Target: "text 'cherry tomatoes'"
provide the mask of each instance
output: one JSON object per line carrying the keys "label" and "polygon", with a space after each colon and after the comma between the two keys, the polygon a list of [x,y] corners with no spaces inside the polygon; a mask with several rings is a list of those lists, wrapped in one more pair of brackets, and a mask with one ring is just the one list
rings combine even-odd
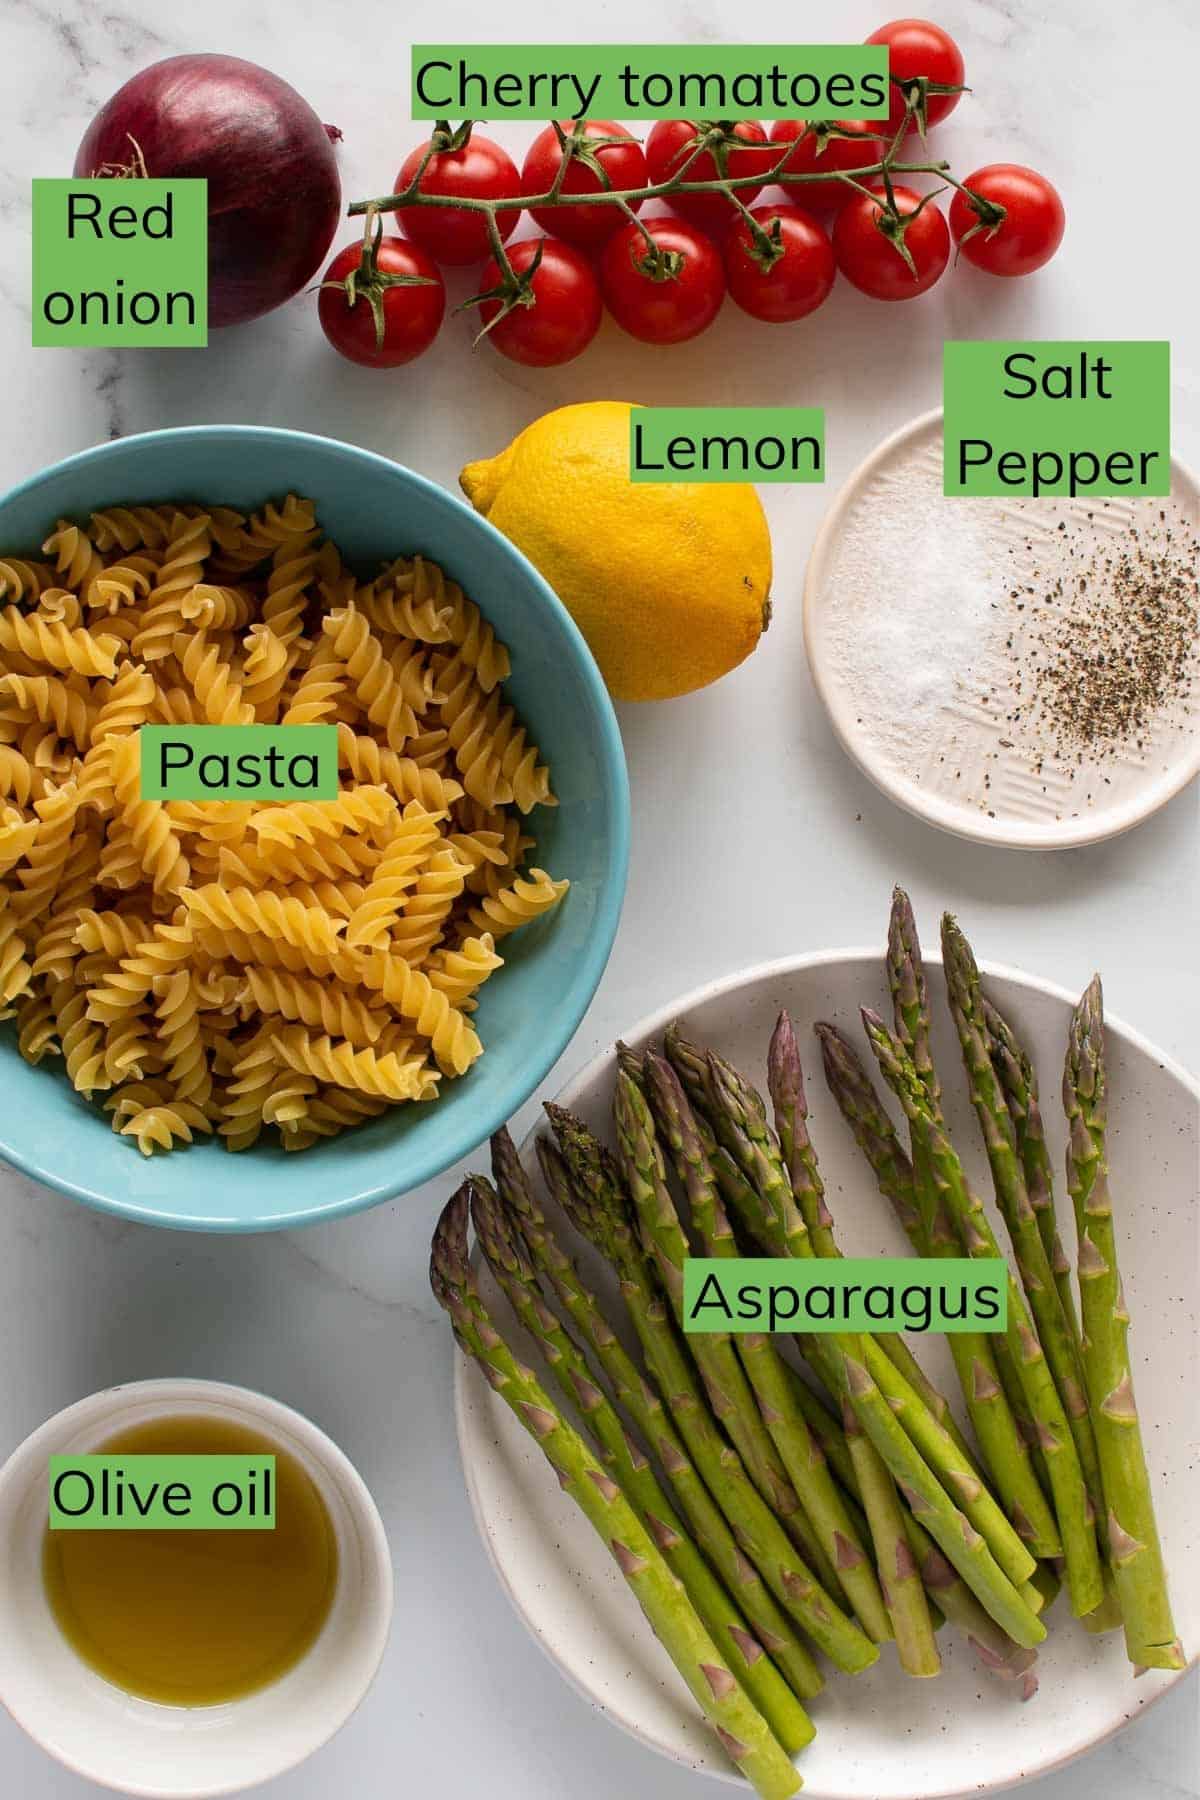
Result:
{"label": "text 'cherry tomatoes'", "polygon": [[751,217],[782,244],[782,254],[766,269],[755,253],[755,241],[747,221],[739,219],[731,229],[724,245],[724,264],[730,295],[741,308],[755,318],[775,323],[789,322],[804,317],[822,304],[835,282],[836,266],[829,238],[816,219],[800,207],[783,204],[752,209]]}
{"label": "text 'cherry tomatoes'", "polygon": [[[340,249],[325,272],[318,301],[318,314],[323,331],[333,347],[350,360],[369,367],[399,367],[421,355],[433,343],[444,317],[446,292],[439,269],[421,247],[398,237],[386,237],[378,241],[370,255],[370,266],[364,267],[364,249],[361,239]],[[353,271],[357,277],[351,290],[344,285]]]}
{"label": "text 'cherry tomatoes'", "polygon": [[903,229],[894,235],[901,238],[913,263],[911,268],[891,235],[883,198],[854,197],[838,214],[833,236],[833,247],[839,269],[853,285],[874,298],[893,302],[912,298],[932,288],[945,270],[950,254],[950,235],[946,220],[936,204],[904,186],[893,185],[893,193]]}
{"label": "text 'cherry tomatoes'", "polygon": [[[521,182],[514,162],[499,145],[475,132],[461,149],[434,154],[420,178],[420,193],[490,201],[517,195],[515,208],[498,211],[496,220],[502,241],[510,236],[519,219]],[[465,266],[480,262],[489,255],[490,245],[485,214],[468,209],[434,206],[400,208],[394,215],[407,236],[427,250],[439,263],[449,266]],[[398,172],[395,191],[400,194],[413,182],[429,141],[413,149]]]}
{"label": "text 'cherry tomatoes'", "polygon": [[[590,343],[601,323],[603,308],[599,286],[590,264],[576,248],[553,238],[523,240],[507,252],[514,271],[520,275],[533,266],[540,247],[541,255],[531,279],[532,305],[518,303],[487,333],[494,347],[512,361],[537,368],[564,364],[579,355]],[[501,273],[495,261],[488,261],[480,281],[483,290],[500,285]],[[493,298],[478,309],[485,325],[498,316],[502,302]]]}
{"label": "text 'cherry tomatoes'", "polygon": [[[745,150],[720,146],[695,153],[697,141],[709,127],[693,121],[661,120],[654,124],[647,140],[645,154],[651,183],[658,184],[681,175],[688,182],[713,181],[721,173],[735,179],[765,173],[772,161],[764,129],[758,122],[740,121],[733,126],[733,136],[752,147]],[[722,194],[676,194],[669,196],[668,204],[681,216],[710,231],[721,232],[737,213],[732,201]],[[761,183],[736,190],[743,204],[750,205],[761,191]],[[718,159],[723,153],[725,168],[719,171]]]}
{"label": "text 'cherry tomatoes'", "polygon": [[1022,276],[1039,269],[1053,257],[1062,239],[1066,223],[1064,207],[1056,188],[1036,171],[1020,165],[1000,164],[985,166],[969,177],[964,185],[985,200],[1004,209],[1006,217],[998,224],[984,220],[962,193],[956,191],[949,210],[950,229],[963,257],[985,271],[1000,276]]}
{"label": "text 'cherry tomatoes'", "polygon": [[[852,120],[839,120],[835,122],[840,129],[854,134],[847,138],[815,129],[803,120],[776,120],[769,135],[773,146],[796,145],[787,158],[783,173],[833,176],[836,170],[853,174],[881,162],[884,146],[877,134],[877,123]],[[849,186],[835,179],[806,182],[786,189],[790,200],[806,209],[826,210],[840,208],[854,192]]]}
{"label": "text 'cherry tomatoes'", "polygon": [[[726,284],[720,255],[710,238],[686,221],[662,217],[647,221],[645,227],[631,221],[608,241],[601,256],[600,277],[604,300],[619,325],[636,338],[654,344],[679,343],[701,334],[711,323],[722,305]],[[649,232],[655,250],[647,244],[644,232]]]}
{"label": "text 'cherry tomatoes'", "polygon": [[[622,192],[647,186],[647,164],[640,144],[622,126],[606,121],[587,121],[584,126],[585,140],[620,139],[615,143],[584,143],[587,160],[573,153],[560,192],[571,193],[596,193],[608,189]],[[534,207],[531,215],[542,229],[583,248],[596,248],[620,226],[626,216],[617,205],[573,206]],[[556,130],[550,124],[534,140],[524,160],[521,179],[524,194],[535,195],[551,191],[561,165],[563,153]],[[563,121],[560,128],[570,139],[575,129],[575,121]],[[593,157],[604,173],[603,179],[591,162]]]}
{"label": "text 'cherry tomatoes'", "polygon": [[[889,132],[894,134],[903,120],[906,108],[904,91],[895,82],[910,82],[920,77],[945,87],[962,88],[965,74],[963,57],[955,41],[939,26],[919,18],[902,18],[882,26],[864,41],[869,45],[885,44],[889,47],[890,91]],[[961,96],[957,91],[949,94],[929,93],[926,106],[926,122],[929,127],[940,123],[954,110]]]}

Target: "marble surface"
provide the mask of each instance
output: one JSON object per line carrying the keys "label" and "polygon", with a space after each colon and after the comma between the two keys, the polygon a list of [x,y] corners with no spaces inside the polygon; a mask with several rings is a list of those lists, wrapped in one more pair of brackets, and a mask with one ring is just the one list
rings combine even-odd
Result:
{"label": "marble surface", "polygon": [[[938,401],[944,337],[1172,338],[1176,453],[1200,461],[1200,367],[1191,251],[1153,252],[1179,206],[1134,167],[1132,117],[1153,121],[1138,156],[1178,169],[1194,149],[1184,111],[1161,101],[1163,71],[1197,66],[1200,14],[1180,0],[1143,0],[1135,11],[1076,0],[948,0],[935,11],[960,39],[976,91],[938,138],[961,172],[1004,156],[1040,164],[1065,192],[1071,224],[1059,261],[1030,284],[993,284],[967,267],[909,310],[883,308],[844,289],[809,325],[778,333],[727,312],[708,338],[652,356],[609,328],[576,366],[538,376],[470,350],[461,318],[419,366],[379,379],[329,354],[305,300],[196,352],[83,353],[29,349],[29,178],[67,172],[89,115],[134,68],[179,50],[225,49],[271,64],[343,130],[346,195],[381,192],[420,131],[406,121],[408,36],[401,12],[383,0],[299,9],[280,0],[104,0],[6,0],[0,20],[7,145],[0,163],[0,364],[4,379],[0,486],[103,437],[188,421],[263,420],[357,440],[452,484],[463,460],[493,451],[547,406],[588,396],[699,403],[792,401],[826,407],[831,488],[884,433]],[[513,1617],[486,1564],[464,1498],[450,1416],[451,1346],[423,1280],[430,1221],[450,1180],[333,1227],[250,1241],[160,1233],[103,1219],[0,1168],[0,1455],[57,1408],[108,1382],[159,1374],[207,1375],[256,1385],[310,1414],[343,1445],[373,1487],[390,1532],[397,1577],[396,1621],[385,1669],[356,1718],[313,1762],[262,1791],[283,1800],[315,1800],[329,1792],[493,1795],[696,1796],[698,1783],[613,1730],[558,1679]],[[710,976],[793,950],[879,942],[892,880],[903,879],[926,918],[944,903],[961,912],[982,952],[1075,986],[1102,965],[1111,1006],[1190,1068],[1200,1067],[1200,972],[1193,931],[1200,885],[1200,796],[1194,788],[1131,836],[1051,858],[982,849],[940,835],[893,808],[846,762],[813,698],[803,660],[798,601],[807,549],[826,500],[820,488],[766,488],[777,554],[775,623],[760,653],[717,689],[622,718],[635,793],[632,871],[623,929],[594,1005],[546,1091],[644,1011]],[[608,0],[571,35],[622,42],[733,38],[773,42],[861,38],[887,14],[872,2],[680,0],[657,8]],[[1039,1800],[1172,1800],[1200,1795],[1200,1714],[1194,1677],[1109,1745],[1033,1786]],[[93,1790],[55,1766],[0,1717],[0,1791],[27,1800],[80,1800]],[[437,14],[436,36],[493,41],[502,21],[481,0],[456,0]],[[543,10],[516,0],[501,17],[510,39],[542,39],[551,30]],[[1145,267],[1126,263],[1126,215]],[[531,128],[497,131],[519,152]]]}

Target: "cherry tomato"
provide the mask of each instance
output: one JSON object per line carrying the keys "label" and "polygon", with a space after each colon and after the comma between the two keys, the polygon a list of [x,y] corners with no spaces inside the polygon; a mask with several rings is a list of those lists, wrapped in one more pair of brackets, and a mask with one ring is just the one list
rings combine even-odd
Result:
{"label": "cherry tomato", "polygon": [[1023,276],[1040,268],[1053,257],[1063,237],[1066,220],[1061,198],[1051,183],[1035,171],[1021,165],[997,164],[982,168],[968,178],[964,186],[1006,211],[1000,224],[985,222],[963,194],[956,191],[949,209],[950,229],[963,257],[982,269],[999,276]]}
{"label": "cherry tomato", "polygon": [[[396,367],[419,357],[432,344],[442,323],[446,300],[444,282],[436,265],[421,247],[395,236],[379,239],[373,249],[365,253],[361,239],[342,248],[330,263],[323,278],[318,305],[319,321],[330,344],[349,360],[371,367]],[[420,282],[390,284],[390,277],[418,277]],[[351,289],[345,283],[353,271],[356,279]]]}
{"label": "cherry tomato", "polygon": [[[902,18],[882,26],[864,41],[868,44],[886,44],[889,48],[889,64],[891,77],[888,131],[894,135],[905,115],[905,92],[896,82],[909,82],[919,77],[944,86],[961,88],[964,82],[964,61],[957,44],[941,27],[919,18]],[[926,108],[926,124],[933,126],[943,121],[956,107],[961,96],[958,92],[947,94],[928,94]]]}
{"label": "cherry tomato", "polygon": [[[532,216],[542,229],[584,249],[593,249],[606,240],[627,216],[615,205],[592,206],[548,206],[533,209]],[[621,143],[599,145],[591,153],[604,170],[610,189],[627,190],[647,186],[647,165],[641,146],[622,126],[606,121],[586,121],[584,128],[587,139],[620,137]],[[550,191],[562,162],[562,151],[555,128],[550,124],[534,140],[525,158],[521,178],[523,192],[529,196]],[[573,155],[561,190],[568,193],[596,193],[606,185],[593,168]],[[563,121],[560,128],[570,137],[576,121]]]}
{"label": "cherry tomato", "polygon": [[[833,121],[842,129],[853,133],[852,137],[828,136],[805,121],[777,120],[771,127],[770,140],[773,145],[796,144],[783,167],[786,173],[831,173],[840,170],[851,174],[881,162],[884,146],[877,134],[877,122],[850,120]],[[787,188],[788,198],[801,207],[819,210],[839,209],[854,191],[836,179]]]}
{"label": "cherry tomato", "polygon": [[[533,305],[515,305],[487,334],[495,348],[512,361],[537,368],[564,364],[579,355],[593,339],[604,316],[600,288],[590,263],[575,247],[550,237],[520,241],[507,252],[517,275],[532,267],[540,246],[541,256],[532,278]],[[481,278],[482,290],[500,284],[501,272],[493,259],[485,266]],[[485,325],[498,315],[501,302],[494,300],[484,303],[479,312]]]}
{"label": "cherry tomato", "polygon": [[785,204],[756,207],[750,216],[770,232],[777,221],[783,254],[766,270],[755,257],[753,236],[745,220],[739,219],[732,227],[724,245],[724,265],[730,295],[741,308],[755,318],[771,322],[787,322],[804,317],[823,303],[835,282],[836,266],[830,239],[814,217],[799,207]]}
{"label": "cherry tomato", "polygon": [[[646,142],[645,154],[651,183],[657,184],[676,176],[692,154],[696,138],[708,127],[693,121],[662,120],[655,123]],[[709,231],[721,233],[737,213],[731,201],[722,194],[672,194],[668,203],[676,213]],[[727,151],[725,174],[734,178],[754,175],[771,167],[765,129],[758,122],[738,121],[732,127],[735,137],[757,148]],[[719,173],[714,152],[705,149],[687,169],[686,181],[712,181]],[[761,191],[761,184],[737,189],[743,203],[749,206]]]}
{"label": "cherry tomato", "polygon": [[645,222],[658,256],[650,252],[641,225],[631,221],[609,239],[601,254],[600,279],[603,297],[618,324],[637,339],[658,345],[685,341],[706,330],[720,309],[727,288],[720,256],[712,240],[688,222],[662,216]]}
{"label": "cherry tomato", "polygon": [[[420,192],[475,199],[497,199],[520,194],[520,178],[514,162],[499,145],[475,132],[462,149],[434,154],[420,179]],[[406,235],[427,250],[441,265],[464,266],[483,261],[489,254],[489,239],[484,215],[470,210],[416,206],[399,209],[394,215]],[[404,161],[396,180],[396,192],[403,191],[412,182],[428,143],[417,146]],[[502,240],[509,237],[518,222],[520,205],[498,212],[497,223]]]}
{"label": "cherry tomato", "polygon": [[853,285],[874,298],[891,301],[910,299],[933,287],[945,270],[950,253],[950,234],[945,217],[931,200],[922,205],[923,196],[909,188],[895,184],[893,190],[899,215],[909,220],[902,237],[915,266],[916,275],[879,225],[885,214],[882,200],[855,195],[840,211],[833,232],[833,248],[839,269]]}

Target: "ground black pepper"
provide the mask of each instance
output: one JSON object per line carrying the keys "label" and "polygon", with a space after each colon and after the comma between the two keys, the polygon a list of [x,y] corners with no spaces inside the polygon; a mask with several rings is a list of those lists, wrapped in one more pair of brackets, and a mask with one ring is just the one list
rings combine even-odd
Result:
{"label": "ground black pepper", "polygon": [[1050,583],[1033,609],[1040,619],[1026,652],[1028,681],[1019,683],[1030,699],[1026,716],[1043,731],[1057,756],[1102,758],[1137,748],[1156,715],[1198,691],[1200,623],[1200,542],[1192,531],[1172,529],[1161,512],[1156,521],[1130,524],[1117,539],[1099,539],[1084,527],[1073,530],[1069,554],[1081,558],[1075,571]]}

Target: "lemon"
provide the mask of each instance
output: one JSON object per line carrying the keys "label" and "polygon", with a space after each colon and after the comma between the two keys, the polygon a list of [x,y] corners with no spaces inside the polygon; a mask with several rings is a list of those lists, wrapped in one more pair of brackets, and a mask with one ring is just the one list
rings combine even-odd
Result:
{"label": "lemon", "polygon": [[470,502],[530,558],[567,607],[584,634],[614,698],[651,701],[703,688],[741,663],[755,647],[770,617],[771,548],[767,521],[751,485],[701,482],[635,484],[630,481],[630,404],[619,402],[589,402],[559,408],[534,421],[494,458],[468,464],[459,475]]}

